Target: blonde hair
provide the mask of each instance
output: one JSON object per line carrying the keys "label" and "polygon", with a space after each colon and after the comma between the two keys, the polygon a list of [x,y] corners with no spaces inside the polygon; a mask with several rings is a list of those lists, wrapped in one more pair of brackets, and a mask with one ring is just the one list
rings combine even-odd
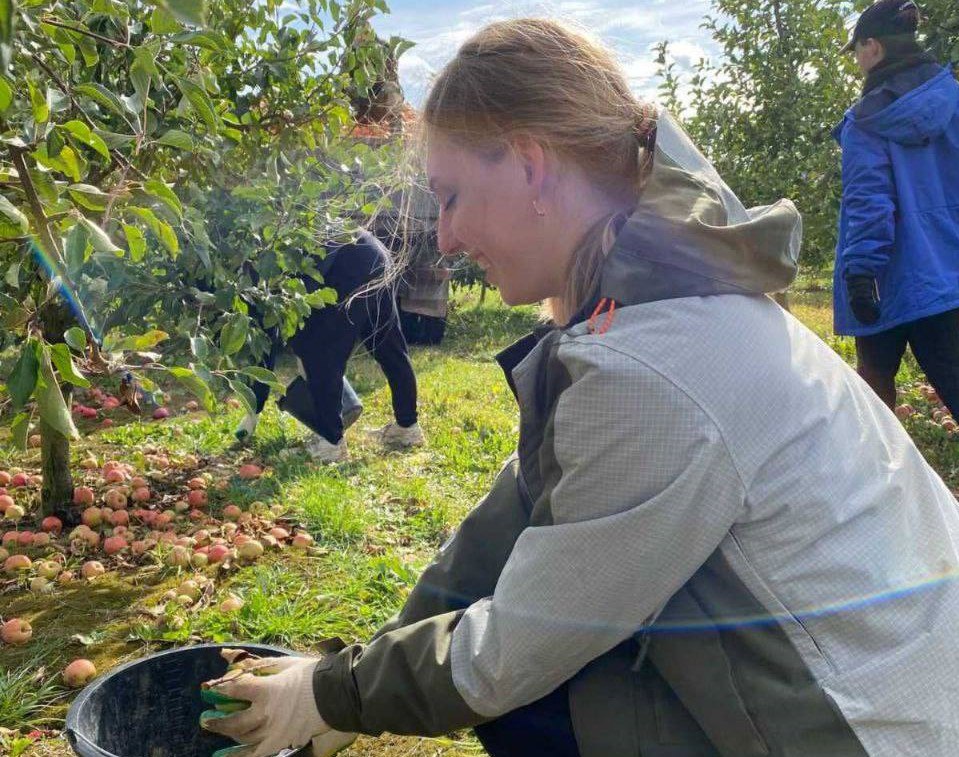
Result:
{"label": "blonde hair", "polygon": [[584,33],[562,23],[544,19],[523,18],[492,23],[467,40],[433,82],[421,116],[421,146],[426,150],[432,132],[437,131],[492,161],[502,157],[512,138],[520,135],[534,139],[558,157],[574,164],[617,209],[590,229],[578,245],[566,273],[566,290],[560,299],[545,304],[554,322],[565,324],[596,290],[603,258],[611,248],[618,229],[615,220],[635,207],[651,163],[657,110],[633,95],[623,74],[610,52]]}

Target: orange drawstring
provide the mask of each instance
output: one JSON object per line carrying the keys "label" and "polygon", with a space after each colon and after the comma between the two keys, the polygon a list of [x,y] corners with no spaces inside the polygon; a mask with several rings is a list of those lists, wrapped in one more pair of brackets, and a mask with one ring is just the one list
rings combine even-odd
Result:
{"label": "orange drawstring", "polygon": [[[599,302],[588,320],[587,325],[589,333],[595,333],[604,334],[612,324],[615,315],[616,303],[614,299],[602,298]],[[610,309],[606,312],[605,317],[597,332],[596,325],[596,320],[598,316],[603,310],[608,301]]]}

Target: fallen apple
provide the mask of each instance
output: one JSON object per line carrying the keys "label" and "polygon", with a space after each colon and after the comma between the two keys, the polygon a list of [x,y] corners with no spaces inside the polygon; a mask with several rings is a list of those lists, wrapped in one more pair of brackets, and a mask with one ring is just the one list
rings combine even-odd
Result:
{"label": "fallen apple", "polygon": [[32,561],[27,555],[19,554],[13,554],[6,558],[4,562],[4,571],[9,574],[14,574],[20,571],[24,571],[29,570],[32,566]]}
{"label": "fallen apple", "polygon": [[28,485],[29,479],[24,473],[20,472],[13,475],[8,485],[12,488],[22,487]]}
{"label": "fallen apple", "polygon": [[79,688],[84,686],[98,674],[94,665],[90,660],[84,659],[77,659],[67,665],[63,672],[63,679],[65,684],[71,688]]}
{"label": "fallen apple", "polygon": [[96,528],[102,523],[102,513],[100,508],[91,506],[86,508],[81,515],[81,519],[82,523],[90,528]]}
{"label": "fallen apple", "polygon": [[154,410],[152,417],[156,420],[160,420],[168,418],[170,414],[168,409],[164,407],[159,407]]}
{"label": "fallen apple", "polygon": [[50,580],[56,578],[61,572],[61,566],[58,562],[51,560],[42,560],[37,565],[37,571],[40,576]]}
{"label": "fallen apple", "polygon": [[28,643],[32,636],[32,628],[29,622],[18,618],[14,618],[5,622],[0,629],[0,636],[4,643],[15,645],[22,645]]}
{"label": "fallen apple", "polygon": [[73,497],[73,504],[81,506],[89,506],[93,504],[95,497],[94,492],[90,487],[84,486],[79,486],[74,488]]}
{"label": "fallen apple", "polygon": [[61,533],[63,526],[62,522],[57,516],[46,516],[41,523],[41,530],[56,535]]}
{"label": "fallen apple", "polygon": [[32,579],[29,587],[31,592],[37,594],[44,594],[52,592],[53,586],[48,578],[40,576],[37,576]]}
{"label": "fallen apple", "polygon": [[102,563],[92,560],[84,563],[81,568],[81,576],[86,579],[92,579],[100,576],[105,573],[105,569]]}
{"label": "fallen apple", "polygon": [[238,611],[243,607],[244,603],[242,599],[234,595],[230,595],[220,603],[219,610],[224,613],[229,613]]}
{"label": "fallen apple", "polygon": [[235,504],[229,504],[223,508],[223,517],[230,521],[237,521],[242,514],[242,510]]}
{"label": "fallen apple", "polygon": [[127,540],[122,536],[111,536],[104,540],[103,549],[106,554],[110,556],[114,555],[122,551],[128,547]]}
{"label": "fallen apple", "polygon": [[256,465],[251,463],[240,466],[238,474],[241,479],[248,480],[259,478],[262,474],[262,469]]}
{"label": "fallen apple", "polygon": [[205,507],[208,503],[208,497],[207,492],[203,489],[192,489],[187,496],[187,501],[190,506],[196,508]]}
{"label": "fallen apple", "polygon": [[52,540],[50,533],[41,531],[33,534],[32,543],[32,547],[37,548],[42,548],[51,544]]}
{"label": "fallen apple", "polygon": [[15,523],[22,519],[25,514],[24,508],[19,505],[15,504],[7,507],[4,513],[5,518]]}
{"label": "fallen apple", "polygon": [[294,548],[306,550],[314,544],[314,539],[310,534],[303,532],[298,532],[293,536],[292,545]]}
{"label": "fallen apple", "polygon": [[0,513],[4,513],[8,507],[13,506],[15,503],[12,497],[6,494],[2,494],[4,495],[0,495]]}
{"label": "fallen apple", "polygon": [[0,470],[0,486],[5,487],[11,485],[12,477],[10,473],[6,471]]}

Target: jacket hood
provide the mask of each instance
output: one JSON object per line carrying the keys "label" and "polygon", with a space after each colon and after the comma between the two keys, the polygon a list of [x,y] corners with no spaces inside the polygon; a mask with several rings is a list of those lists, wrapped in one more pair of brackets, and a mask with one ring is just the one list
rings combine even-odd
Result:
{"label": "jacket hood", "polygon": [[791,201],[783,199],[769,206],[746,209],[670,114],[661,110],[658,123],[653,168],[640,202],[621,230],[602,268],[599,296],[626,305],[680,297],[730,293],[764,294],[785,289],[795,277],[802,234],[801,216]]}
{"label": "jacket hood", "polygon": [[941,135],[955,115],[959,104],[959,87],[949,67],[944,67],[936,76],[908,92],[880,111],[865,117],[857,117],[855,107],[847,111],[843,124],[838,127],[837,134],[841,132],[842,126],[847,122],[855,123],[859,128],[891,141],[906,145],[921,145]]}

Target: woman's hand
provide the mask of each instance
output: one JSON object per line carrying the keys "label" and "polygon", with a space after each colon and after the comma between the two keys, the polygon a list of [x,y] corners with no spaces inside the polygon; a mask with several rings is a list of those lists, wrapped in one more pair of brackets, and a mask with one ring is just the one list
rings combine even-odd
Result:
{"label": "woman's hand", "polygon": [[[209,683],[210,688],[232,699],[248,701],[250,706],[240,712],[202,721],[205,728],[230,738],[249,748],[236,753],[237,757],[270,757],[285,748],[299,748],[313,742],[313,757],[327,757],[353,742],[356,736],[335,731],[326,724],[316,707],[312,681],[318,658],[291,656],[244,660],[225,676]],[[228,657],[229,650],[224,650],[224,657]]]}

